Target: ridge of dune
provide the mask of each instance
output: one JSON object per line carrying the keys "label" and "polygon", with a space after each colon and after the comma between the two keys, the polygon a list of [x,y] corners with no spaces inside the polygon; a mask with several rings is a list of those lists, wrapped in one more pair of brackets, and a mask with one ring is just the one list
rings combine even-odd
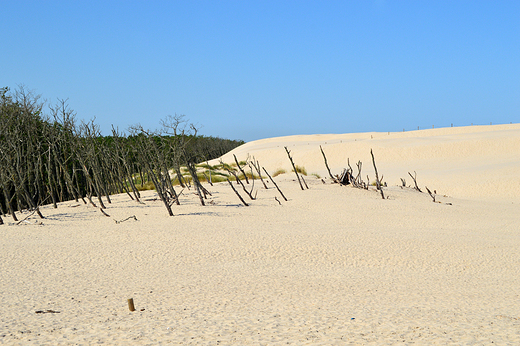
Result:
{"label": "ridge of dune", "polygon": [[355,170],[355,163],[359,160],[363,162],[363,175],[375,179],[369,149],[373,149],[380,173],[388,184],[399,186],[401,177],[411,182],[407,172],[417,171],[418,183],[434,188],[441,193],[460,198],[470,198],[512,201],[519,201],[520,195],[520,124],[507,124],[442,128],[402,132],[378,132],[339,134],[300,135],[270,138],[249,142],[235,149],[221,158],[226,162],[232,162],[235,154],[239,160],[244,160],[249,156],[254,157],[264,166],[272,170],[280,169],[292,170],[283,146],[290,150],[296,164],[305,167],[309,173],[316,173],[323,177],[328,175],[319,148],[321,144],[333,174],[339,174],[347,165],[347,158]]}

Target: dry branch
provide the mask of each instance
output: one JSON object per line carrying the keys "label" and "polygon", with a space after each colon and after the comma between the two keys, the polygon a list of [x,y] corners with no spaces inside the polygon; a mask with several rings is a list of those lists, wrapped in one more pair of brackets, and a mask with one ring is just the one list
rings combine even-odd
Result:
{"label": "dry branch", "polygon": [[331,173],[330,168],[329,168],[325,154],[320,144],[320,149],[323,156],[326,167],[328,171],[330,177],[333,181],[334,183],[338,183],[338,182],[333,176]]}
{"label": "dry branch", "polygon": [[290,154],[290,152],[286,146],[284,147],[286,151],[290,161],[293,167],[294,171],[296,175],[300,186],[303,191],[304,189],[301,181],[297,170],[292,158]]}
{"label": "dry branch", "polygon": [[371,149],[370,153],[371,153],[373,164],[375,170],[376,180],[377,189],[381,191],[380,192],[383,200],[384,199],[385,199],[381,182],[379,179],[379,177],[376,165],[375,160],[372,149]]}
{"label": "dry branch", "polygon": [[16,225],[20,225],[19,224],[26,221],[29,217],[33,215],[36,211],[33,211],[22,220],[19,221],[19,223],[18,221]]}
{"label": "dry branch", "polygon": [[238,160],[237,159],[236,155],[233,155],[236,163],[239,170],[244,176],[247,184],[249,184],[249,181],[245,172],[240,165]]}
{"label": "dry branch", "polygon": [[430,196],[433,200],[433,202],[436,202],[436,199],[434,194],[432,194],[432,192],[426,187],[425,187]]}
{"label": "dry branch", "polygon": [[416,181],[416,173],[414,170],[414,174],[415,176],[412,176],[410,172],[407,173],[411,176],[411,177],[413,180],[415,185],[414,189],[415,189],[420,192],[422,193],[421,189],[418,186]]}
{"label": "dry branch", "polygon": [[246,206],[249,206],[240,195],[236,189],[235,189],[233,185],[229,179],[226,179],[229,184],[242,203]]}
{"label": "dry branch", "polygon": [[286,202],[287,200],[287,199],[279,188],[275,181],[273,179],[269,174],[265,168],[263,167],[264,172],[265,172],[270,179],[271,181],[275,186],[281,195],[284,199]]}
{"label": "dry branch", "polygon": [[119,221],[115,220],[114,220],[116,224],[119,224],[124,222],[130,219],[134,219],[135,221],[139,221],[138,220],[135,215],[128,217],[125,219]]}
{"label": "dry branch", "polygon": [[254,167],[258,174],[260,179],[263,184],[265,189],[269,189],[268,188],[266,184],[263,179],[260,168],[259,162],[257,160],[255,164],[255,160],[253,156],[253,161],[249,163]]}

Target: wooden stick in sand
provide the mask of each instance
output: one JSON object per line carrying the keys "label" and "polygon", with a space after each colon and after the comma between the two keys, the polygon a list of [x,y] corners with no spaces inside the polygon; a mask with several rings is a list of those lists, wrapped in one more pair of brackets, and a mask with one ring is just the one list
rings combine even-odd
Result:
{"label": "wooden stick in sand", "polygon": [[245,206],[249,206],[243,199],[238,192],[234,187],[232,183],[228,180],[230,179],[226,179],[235,193],[239,198],[241,201]]}
{"label": "wooden stick in sand", "polygon": [[286,146],[284,147],[286,151],[290,161],[293,167],[294,171],[296,175],[300,186],[303,191],[304,189],[304,188],[301,182],[299,175],[297,171],[294,163],[291,156],[290,157],[290,152]]}
{"label": "wooden stick in sand", "polygon": [[281,195],[283,197],[286,202],[287,200],[287,199],[279,188],[275,181],[273,179],[269,174],[264,167],[262,167],[264,171],[270,179],[272,183],[273,183]]}
{"label": "wooden stick in sand", "polygon": [[131,298],[127,300],[128,304],[129,310],[133,312],[134,310],[135,312],[135,308],[133,298]]}

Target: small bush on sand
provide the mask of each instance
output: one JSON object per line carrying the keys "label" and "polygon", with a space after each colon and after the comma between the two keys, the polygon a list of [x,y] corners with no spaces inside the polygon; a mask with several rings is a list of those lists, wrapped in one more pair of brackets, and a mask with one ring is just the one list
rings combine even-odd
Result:
{"label": "small bush on sand", "polygon": [[220,165],[219,165],[218,169],[230,170],[231,171],[235,171],[237,170],[233,167],[236,167],[236,163],[229,164],[225,163],[224,163]]}
{"label": "small bush on sand", "polygon": [[316,173],[312,173],[311,175],[317,177],[315,178],[319,179],[322,177],[320,175]]}
{"label": "small bush on sand", "polygon": [[273,175],[271,176],[275,177],[281,174],[287,173],[286,172],[286,170],[284,169],[279,168],[281,169],[277,169]]}
{"label": "small bush on sand", "polygon": [[152,182],[148,181],[149,182],[145,182],[142,186],[141,184],[136,184],[136,186],[137,190],[142,191],[150,190],[154,190],[155,188],[154,184]]}
{"label": "small bush on sand", "polygon": [[[255,174],[251,174],[251,172],[246,172],[246,177],[247,175],[248,179],[259,179],[259,176]],[[245,179],[243,174],[242,173],[238,175],[239,179]]]}
{"label": "small bush on sand", "polygon": [[[295,165],[296,171],[301,174],[307,176],[307,172],[305,168],[301,166]],[[295,171],[293,170],[292,170],[293,172]]]}

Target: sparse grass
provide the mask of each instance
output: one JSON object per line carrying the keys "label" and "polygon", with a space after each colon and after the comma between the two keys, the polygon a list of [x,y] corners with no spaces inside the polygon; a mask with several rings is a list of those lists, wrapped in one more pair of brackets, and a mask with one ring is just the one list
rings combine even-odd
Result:
{"label": "sparse grass", "polygon": [[140,183],[135,185],[138,191],[155,190],[155,188],[154,184],[150,181],[147,182],[145,182],[142,186]]}
{"label": "sparse grass", "polygon": [[279,170],[278,168],[272,176],[273,177],[275,177],[282,174],[286,173],[286,171],[287,170],[283,169],[280,168]]}
{"label": "sparse grass", "polygon": [[213,170],[211,171],[219,169],[221,165],[218,165],[212,166],[208,164],[204,163],[205,164],[199,164],[195,166],[198,168],[203,168],[209,170]]}
{"label": "sparse grass", "polygon": [[311,175],[317,177],[315,178],[319,179],[322,177],[320,175],[316,173],[312,173]]}
{"label": "sparse grass", "polygon": [[236,167],[236,163],[229,164],[225,163],[218,165],[217,169],[221,169],[226,170],[235,171],[237,170],[233,167]]}
{"label": "sparse grass", "polygon": [[[251,172],[246,172],[246,177],[247,175],[248,179],[260,179],[258,175],[254,174],[249,173]],[[244,175],[243,174],[239,174],[241,175],[238,175],[239,179],[244,179]]]}
{"label": "sparse grass", "polygon": [[[377,186],[377,182],[375,181],[372,182],[368,184],[371,186],[377,187],[375,186]],[[385,183],[383,182],[381,182],[381,184],[384,188],[385,187]]]}
{"label": "sparse grass", "polygon": [[[295,165],[296,171],[301,174],[307,176],[307,172],[305,168],[306,167]],[[293,172],[295,171],[293,170],[292,170]]]}

